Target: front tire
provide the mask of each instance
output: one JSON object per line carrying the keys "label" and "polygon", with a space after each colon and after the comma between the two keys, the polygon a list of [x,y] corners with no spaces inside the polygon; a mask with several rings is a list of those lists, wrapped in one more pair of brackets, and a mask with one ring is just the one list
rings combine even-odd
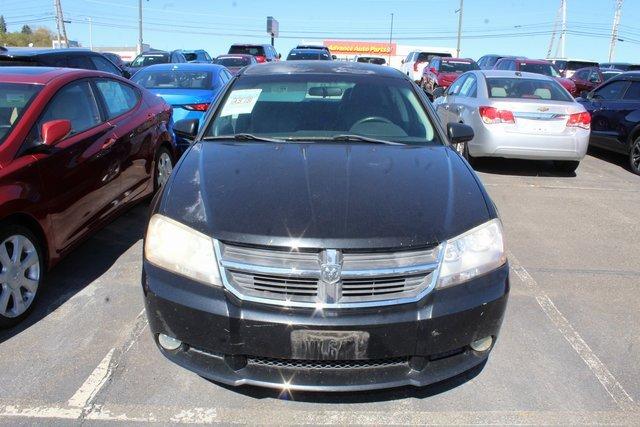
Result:
{"label": "front tire", "polygon": [[630,168],[633,173],[640,175],[640,137],[638,137],[632,145],[630,150],[629,157]]}
{"label": "front tire", "polygon": [[554,165],[555,169],[561,172],[569,174],[574,173],[576,169],[577,169],[579,165],[579,161],[554,161]]}
{"label": "front tire", "polygon": [[26,318],[33,309],[42,286],[44,275],[44,258],[41,243],[29,229],[21,226],[8,224],[0,227],[0,329],[5,329],[16,325]]}
{"label": "front tire", "polygon": [[167,148],[163,146],[158,151],[156,158],[154,176],[154,187],[155,191],[156,191],[163,187],[167,182],[172,171],[174,166],[173,161],[171,154]]}

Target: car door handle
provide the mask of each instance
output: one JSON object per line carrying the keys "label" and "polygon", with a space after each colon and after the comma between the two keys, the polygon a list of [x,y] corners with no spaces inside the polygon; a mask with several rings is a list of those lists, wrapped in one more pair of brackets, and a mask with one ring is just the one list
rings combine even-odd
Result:
{"label": "car door handle", "polygon": [[115,136],[111,136],[113,137],[110,137],[103,143],[102,148],[103,150],[108,149],[117,141],[117,138]]}

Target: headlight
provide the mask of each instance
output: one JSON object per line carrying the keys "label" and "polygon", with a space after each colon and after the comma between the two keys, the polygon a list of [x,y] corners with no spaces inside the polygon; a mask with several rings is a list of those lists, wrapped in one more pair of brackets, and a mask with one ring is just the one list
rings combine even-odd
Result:
{"label": "headlight", "polygon": [[222,286],[213,244],[213,239],[183,224],[159,214],[154,214],[150,220],[145,241],[145,258],[151,263],[159,267],[201,282],[217,286]]}
{"label": "headlight", "polygon": [[458,236],[447,241],[437,286],[441,288],[458,284],[495,269],[506,262],[506,256],[500,219],[493,219]]}

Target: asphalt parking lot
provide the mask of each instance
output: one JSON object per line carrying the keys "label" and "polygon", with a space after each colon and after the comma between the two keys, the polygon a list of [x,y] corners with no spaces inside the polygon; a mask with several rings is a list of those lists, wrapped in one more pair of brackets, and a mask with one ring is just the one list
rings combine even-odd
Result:
{"label": "asphalt parking lot", "polygon": [[640,313],[640,265],[638,258],[640,227],[640,178],[627,171],[624,157],[597,151],[586,156],[575,176],[557,176],[549,165],[523,161],[496,160],[482,164],[478,172],[497,205],[504,221],[512,270],[510,303],[498,344],[485,368],[423,389],[408,388],[366,393],[332,394],[283,393],[253,388],[230,388],[214,384],[165,360],[154,346],[144,315],[140,283],[142,236],[148,205],[140,205],[87,241],[51,273],[37,311],[16,329],[0,332],[0,422],[13,425],[30,424],[174,423],[381,424],[636,424],[640,423]]}

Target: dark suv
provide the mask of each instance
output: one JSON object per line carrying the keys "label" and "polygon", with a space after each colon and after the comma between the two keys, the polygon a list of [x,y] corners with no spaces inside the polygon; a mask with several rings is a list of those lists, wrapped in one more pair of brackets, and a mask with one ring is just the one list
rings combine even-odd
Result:
{"label": "dark suv", "polygon": [[106,57],[100,53],[84,49],[48,49],[26,48],[4,48],[0,50],[0,66],[39,66],[83,69],[103,71],[120,76],[129,77],[129,73],[121,69]]}
{"label": "dark suv", "polygon": [[234,44],[229,48],[228,54],[246,54],[254,56],[259,63],[278,61],[281,59],[281,55],[277,53],[274,47],[268,44]]}
{"label": "dark suv", "polygon": [[[478,177],[453,146],[473,139],[473,130],[465,124],[449,123],[445,132],[425,95],[404,73],[379,65],[337,61],[288,61],[245,67],[211,105],[201,132],[152,204],[144,245],[142,284],[150,330],[161,352],[169,359],[209,379],[233,385],[248,384],[294,390],[351,391],[434,383],[484,364],[499,333],[509,291],[509,270],[497,210]],[[198,132],[198,120],[179,120],[174,125],[174,131],[191,138]]]}
{"label": "dark suv", "polygon": [[630,169],[636,174],[640,175],[640,72],[627,72],[612,78],[592,91],[584,98],[577,99],[591,114],[591,127],[590,144],[629,156]]}

